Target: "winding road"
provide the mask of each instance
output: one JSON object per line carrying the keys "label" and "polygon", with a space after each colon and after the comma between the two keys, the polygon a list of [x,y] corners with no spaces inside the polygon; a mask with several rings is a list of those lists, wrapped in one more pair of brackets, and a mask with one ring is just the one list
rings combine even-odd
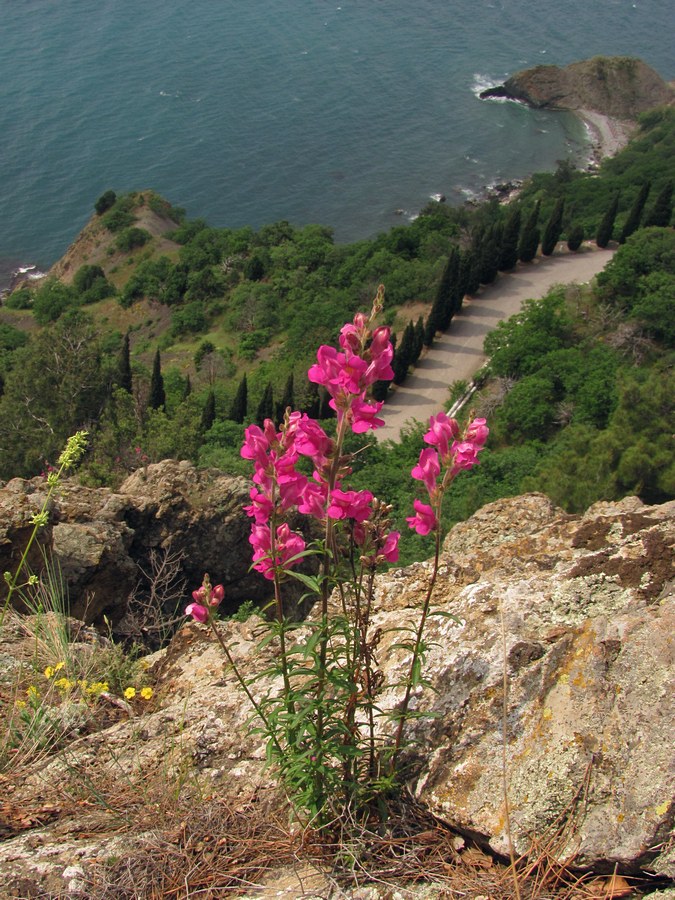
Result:
{"label": "winding road", "polygon": [[525,300],[542,298],[554,284],[586,283],[601,271],[614,254],[612,249],[599,250],[594,244],[587,244],[581,252],[570,253],[565,250],[549,257],[539,257],[530,264],[520,264],[512,273],[500,274],[493,284],[483,288],[473,297],[465,302],[461,313],[454,318],[448,331],[436,338],[432,348],[425,353],[403,385],[398,387],[382,411],[386,425],[374,432],[378,440],[398,440],[403,426],[409,421],[427,421],[429,416],[449,407],[448,387],[457,380],[469,381],[487,360],[483,352],[483,342],[486,334],[495,328],[498,322],[517,313]]}

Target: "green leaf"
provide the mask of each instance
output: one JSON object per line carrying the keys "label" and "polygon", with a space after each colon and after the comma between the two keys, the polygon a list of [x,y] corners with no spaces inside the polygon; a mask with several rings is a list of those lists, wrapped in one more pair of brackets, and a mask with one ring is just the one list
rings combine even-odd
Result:
{"label": "green leaf", "polygon": [[319,580],[314,576],[310,576],[298,571],[288,571],[287,574],[304,584],[315,594],[320,594],[321,590]]}
{"label": "green leaf", "polygon": [[444,610],[430,610],[428,614],[430,616],[436,616],[450,619],[459,625],[463,625],[464,621],[459,618],[451,613]]}

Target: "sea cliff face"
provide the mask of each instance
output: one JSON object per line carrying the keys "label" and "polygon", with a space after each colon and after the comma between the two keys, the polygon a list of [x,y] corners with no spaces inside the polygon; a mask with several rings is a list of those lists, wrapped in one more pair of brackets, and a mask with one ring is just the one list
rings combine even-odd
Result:
{"label": "sea cliff face", "polygon": [[522,101],[535,108],[546,108],[576,110],[589,109],[617,119],[633,120],[641,113],[656,106],[675,103],[674,89],[654,70],[639,59],[624,57],[599,57],[577,62],[563,68],[551,65],[542,65],[516,73],[502,85],[487,90],[480,95],[482,99],[501,97]]}

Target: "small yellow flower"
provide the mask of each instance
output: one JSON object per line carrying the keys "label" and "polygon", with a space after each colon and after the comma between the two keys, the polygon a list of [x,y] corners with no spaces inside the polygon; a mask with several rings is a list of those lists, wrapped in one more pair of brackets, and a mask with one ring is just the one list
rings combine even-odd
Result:
{"label": "small yellow flower", "polygon": [[64,668],[66,664],[62,661],[59,661],[54,668],[54,671],[57,672]]}
{"label": "small yellow flower", "polygon": [[17,700],[15,706],[19,709],[23,709],[27,706],[26,701],[20,699],[18,700]]}
{"label": "small yellow flower", "polygon": [[46,679],[50,679],[54,676],[55,672],[55,668],[51,666],[47,666],[44,670],[44,676]]}
{"label": "small yellow flower", "polygon": [[143,700],[148,700],[152,698],[154,692],[152,688],[146,686],[141,689],[140,694]]}
{"label": "small yellow flower", "polygon": [[71,690],[76,683],[72,681],[65,677],[62,677],[54,681],[54,686],[58,689],[63,691],[67,691]]}
{"label": "small yellow flower", "polygon": [[109,690],[109,686],[107,682],[101,681],[92,683],[84,689],[91,695],[97,696],[103,692]]}
{"label": "small yellow flower", "polygon": [[136,695],[136,689],[133,687],[127,687],[124,691],[124,696],[126,700],[133,699]]}
{"label": "small yellow flower", "polygon": [[26,694],[30,700],[34,700],[40,697],[39,691],[36,686],[30,685],[26,691]]}

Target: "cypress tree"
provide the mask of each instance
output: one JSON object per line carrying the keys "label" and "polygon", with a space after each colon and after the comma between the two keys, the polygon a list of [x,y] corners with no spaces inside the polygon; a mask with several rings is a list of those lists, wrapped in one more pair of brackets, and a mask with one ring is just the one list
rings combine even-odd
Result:
{"label": "cypress tree", "polygon": [[618,208],[619,196],[617,192],[614,196],[600,224],[596,237],[596,243],[599,248],[606,248],[611,239],[615,220]]}
{"label": "cypress tree", "polygon": [[244,375],[238,387],[228,418],[233,421],[242,425],[247,415],[248,407],[247,384],[246,374]]}
{"label": "cypress tree", "polygon": [[485,232],[480,249],[480,283],[485,285],[493,283],[496,278],[501,255],[502,231],[502,227],[500,223],[496,223]]}
{"label": "cypress tree", "polygon": [[118,363],[117,386],[131,394],[132,392],[132,374],[130,360],[130,339],[128,331],[124,337]]}
{"label": "cypress tree", "polygon": [[574,252],[578,250],[584,239],[584,231],[582,225],[575,225],[570,230],[568,234],[567,245],[569,250]]}
{"label": "cypress tree", "polygon": [[441,331],[446,331],[450,324],[453,314],[452,292],[458,277],[459,265],[459,254],[456,246],[451,252],[446,263],[438,287],[434,303],[437,329]]}
{"label": "cypress tree", "polygon": [[412,358],[414,353],[415,337],[415,330],[411,320],[406,327],[403,334],[400,346],[396,349],[392,363],[392,368],[394,372],[394,376],[393,380],[394,384],[399,385],[405,380],[409,368],[412,363]]}
{"label": "cypress tree", "polygon": [[628,237],[636,231],[640,226],[642,215],[650,189],[650,182],[646,181],[642,186],[630,210],[626,221],[623,227],[619,240],[621,244],[625,243]]}
{"label": "cypress tree", "polygon": [[287,408],[293,409],[294,405],[294,377],[292,372],[287,378],[282,397],[276,408],[276,417],[278,422],[282,422]]}
{"label": "cypress tree", "polygon": [[644,223],[644,227],[667,227],[670,223],[672,215],[672,206],[673,184],[670,180],[663,188],[658,195],[653,206],[649,212]]}
{"label": "cypress tree", "polygon": [[536,257],[539,244],[540,236],[539,228],[535,227],[523,232],[519,245],[518,255],[521,262],[530,262]]}
{"label": "cypress tree", "polygon": [[514,268],[518,260],[518,244],[522,217],[520,206],[514,206],[507,219],[504,228],[499,263],[499,271],[508,271]]}
{"label": "cypress tree", "polygon": [[480,258],[476,250],[470,248],[462,257],[462,270],[460,277],[464,287],[463,293],[467,295],[472,295],[476,293],[480,286]]}
{"label": "cypress tree", "polygon": [[263,427],[265,419],[273,419],[274,415],[274,411],[273,388],[271,382],[268,382],[264,390],[256,412],[255,420],[259,426]]}
{"label": "cypress tree", "polygon": [[415,342],[414,344],[413,365],[417,363],[421,354],[424,344],[424,321],[422,316],[420,316],[417,321],[414,331]]}
{"label": "cypress tree", "polygon": [[210,389],[202,413],[200,425],[200,429],[202,433],[206,433],[212,426],[216,417],[216,411],[215,396],[214,392]]}
{"label": "cypress tree", "polygon": [[542,254],[549,257],[554,251],[562,231],[562,221],[564,209],[564,198],[558,198],[543,233],[542,242]]}
{"label": "cypress tree", "polygon": [[454,298],[455,304],[454,315],[461,311],[464,296],[469,292],[469,285],[473,263],[471,251],[462,254],[460,260],[457,289]]}
{"label": "cypress tree", "polygon": [[161,409],[165,408],[166,402],[166,398],[161,370],[160,350],[157,350],[154,359],[150,385],[150,389],[148,406],[153,409]]}
{"label": "cypress tree", "polygon": [[319,385],[313,382],[309,382],[308,397],[303,409],[309,417],[316,420],[320,417],[320,408]]}
{"label": "cypress tree", "polygon": [[539,216],[541,201],[537,201],[533,209],[528,217],[522,230],[518,246],[518,259],[523,262],[530,262],[536,256],[540,235],[537,225]]}

